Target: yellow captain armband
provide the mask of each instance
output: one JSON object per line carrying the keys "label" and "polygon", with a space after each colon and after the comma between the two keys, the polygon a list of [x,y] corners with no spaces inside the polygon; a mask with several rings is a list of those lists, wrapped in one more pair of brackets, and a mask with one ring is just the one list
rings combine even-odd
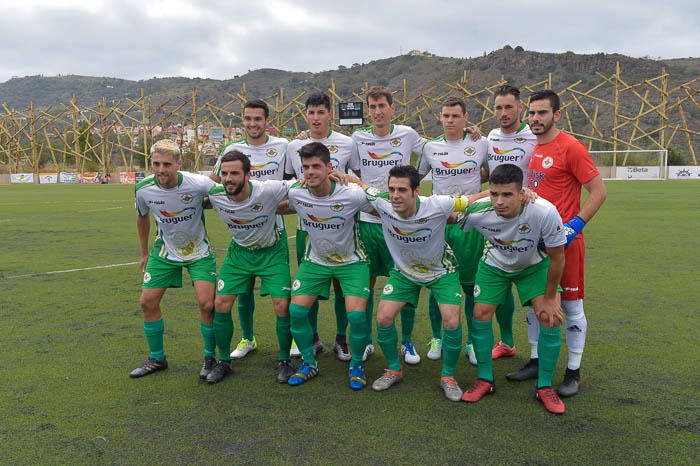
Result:
{"label": "yellow captain armband", "polygon": [[454,211],[457,212],[461,212],[466,210],[469,204],[469,199],[465,196],[459,196],[453,198],[454,200]]}

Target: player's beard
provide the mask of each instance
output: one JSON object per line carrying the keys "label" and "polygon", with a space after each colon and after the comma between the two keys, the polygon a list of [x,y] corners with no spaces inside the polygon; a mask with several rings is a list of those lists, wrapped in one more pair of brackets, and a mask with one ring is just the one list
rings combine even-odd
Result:
{"label": "player's beard", "polygon": [[[227,195],[234,196],[236,196],[240,194],[244,188],[244,183],[240,183],[239,185],[235,185],[234,183],[230,183],[225,185],[225,190],[226,188]],[[235,189],[231,192],[228,188],[231,187],[232,185]]]}

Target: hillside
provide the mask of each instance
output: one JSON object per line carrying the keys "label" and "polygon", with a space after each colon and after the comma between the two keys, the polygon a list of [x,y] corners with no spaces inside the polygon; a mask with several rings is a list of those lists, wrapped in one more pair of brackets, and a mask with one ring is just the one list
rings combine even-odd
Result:
{"label": "hillside", "polygon": [[82,105],[90,105],[105,97],[108,101],[139,97],[142,88],[157,100],[160,96],[188,94],[194,86],[203,97],[219,96],[227,92],[237,92],[244,82],[250,96],[268,96],[283,87],[288,97],[313,87],[326,89],[333,77],[339,95],[347,95],[363,86],[365,82],[399,88],[405,78],[411,91],[427,87],[434,83],[458,79],[464,69],[468,71],[470,87],[477,87],[494,82],[502,76],[518,86],[546,78],[548,72],[552,72],[555,89],[558,83],[571,83],[580,79],[585,82],[595,82],[595,72],[613,73],[616,63],[620,62],[625,80],[632,83],[657,75],[664,66],[671,75],[671,84],[687,81],[700,75],[700,58],[657,60],[629,57],[617,54],[603,54],[585,55],[570,53],[557,54],[501,49],[482,57],[460,58],[404,55],[351,66],[341,66],[336,70],[313,73],[292,72],[272,69],[260,69],[226,80],[191,78],[155,78],[137,81],[103,77],[90,77],[70,75],[54,77],[39,76],[15,78],[0,84],[0,100],[10,107],[26,108],[31,100],[38,108],[69,101],[74,94]]}

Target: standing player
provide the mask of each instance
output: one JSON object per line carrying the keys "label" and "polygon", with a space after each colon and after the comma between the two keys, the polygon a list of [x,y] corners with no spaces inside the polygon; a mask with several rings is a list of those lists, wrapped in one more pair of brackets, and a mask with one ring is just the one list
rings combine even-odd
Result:
{"label": "standing player", "polygon": [[406,303],[417,304],[421,289],[425,287],[429,289],[437,302],[444,324],[444,356],[440,384],[446,397],[452,401],[460,401],[462,392],[454,377],[454,371],[461,351],[462,329],[460,315],[462,295],[456,261],[452,250],[445,240],[445,227],[450,216],[456,211],[464,211],[469,201],[463,196],[456,197],[441,195],[426,197],[419,196],[420,177],[417,170],[409,165],[393,167],[389,170],[388,192],[381,192],[364,184],[368,198],[381,218],[382,232],[395,265],[383,290],[377,313],[377,326],[378,340],[389,366],[381,377],[373,383],[372,388],[376,391],[386,390],[403,378],[397,347],[397,334],[394,320]]}
{"label": "standing player", "polygon": [[[220,174],[221,157],[230,151],[237,150],[248,156],[251,161],[250,175],[252,179],[263,180],[282,180],[284,175],[285,158],[288,140],[268,135],[267,128],[269,124],[269,108],[263,100],[251,100],[244,103],[243,116],[243,124],[246,135],[243,139],[231,142],[224,147],[210,177],[217,183],[221,181]],[[240,295],[238,299],[238,313],[243,337],[231,354],[232,358],[242,358],[257,348],[254,332],[254,325],[253,316],[255,307],[254,290],[251,284],[251,290],[247,293]],[[278,220],[278,227],[287,242],[283,219],[279,215]]]}
{"label": "standing player", "polygon": [[[580,365],[584,348],[587,325],[583,304],[584,294],[584,268],[585,246],[582,230],[601,207],[607,196],[605,185],[585,146],[571,136],[558,129],[556,125],[561,116],[559,95],[550,90],[534,92],[530,98],[529,115],[530,126],[537,139],[537,145],[529,165],[529,185],[537,194],[553,203],[564,221],[567,243],[565,267],[561,282],[562,292],[562,305],[566,319],[565,330],[568,352],[567,368],[563,382],[556,391],[563,397],[572,396],[578,393],[580,381]],[[527,380],[537,373],[538,359],[531,359],[526,366],[514,373],[507,375],[510,380]],[[581,186],[588,190],[588,197],[581,207]]]}
{"label": "standing player", "polygon": [[209,200],[228,228],[233,237],[220,271],[215,302],[214,331],[221,360],[207,377],[207,382],[216,383],[231,373],[229,352],[233,330],[231,310],[236,297],[248,293],[255,278],[261,277],[260,295],[271,295],[276,317],[276,331],[279,347],[277,381],[285,384],[294,371],[289,360],[291,343],[289,308],[290,280],[288,243],[281,236],[276,224],[276,212],[279,203],[287,198],[288,182],[272,180],[264,181],[250,180],[251,161],[247,156],[238,150],[228,151],[221,159],[220,174],[224,186],[216,185],[209,192]]}
{"label": "standing player", "polygon": [[[492,172],[497,166],[506,163],[517,165],[523,172],[526,186],[528,165],[535,147],[536,139],[526,122],[521,122],[520,117],[523,112],[523,105],[520,99],[520,90],[507,84],[496,89],[494,93],[494,114],[499,126],[491,131],[488,136],[488,171]],[[515,308],[512,290],[507,293],[504,304],[497,307],[496,317],[500,330],[500,340],[493,349],[492,354],[493,359],[515,356],[516,352],[513,335],[512,325],[513,315]],[[539,324],[533,309],[529,306],[526,320],[528,324],[528,335],[534,332],[538,332]],[[531,356],[537,358],[537,338],[535,333],[533,338],[529,338],[531,346]]]}
{"label": "standing player", "polygon": [[[564,265],[564,246],[566,239],[561,218],[552,204],[541,198],[531,204],[521,205],[524,198],[522,170],[512,164],[505,164],[496,168],[490,175],[490,198],[478,201],[469,206],[462,222],[463,229],[480,228],[488,242],[477,272],[474,289],[475,306],[472,333],[478,364],[478,378],[473,386],[463,394],[462,400],[472,403],[495,391],[492,356],[493,339],[492,318],[498,304],[502,303],[508,290],[515,284],[523,303],[531,302],[539,319],[541,330],[539,342],[539,351],[542,361],[539,367],[536,395],[548,411],[557,414],[564,414],[566,408],[552,388],[552,379],[559,353],[561,342],[561,331],[559,327],[563,320],[558,289]],[[542,240],[546,249],[547,256],[537,248]]]}
{"label": "standing player", "polygon": [[[423,150],[418,169],[421,178],[432,172],[433,194],[457,196],[475,194],[481,192],[482,167],[486,164],[488,144],[484,138],[474,141],[464,131],[468,117],[464,101],[456,97],[450,97],[443,103],[440,116],[440,121],[443,128],[443,135],[426,143]],[[451,224],[446,227],[445,239],[456,256],[460,282],[465,295],[465,313],[468,331],[467,343],[467,353],[472,363],[476,363],[470,336],[471,318],[473,311],[473,291],[475,275],[484,244],[483,236],[476,230],[464,234],[457,224]],[[442,355],[442,324],[441,313],[432,292],[429,301],[429,313],[432,330],[432,336],[427,357],[432,360],[439,360]]]}
{"label": "standing player", "polygon": [[[214,333],[212,325],[216,276],[216,259],[209,245],[203,220],[203,200],[214,183],[208,177],[179,171],[181,163],[179,146],[168,140],[162,140],[155,143],[151,148],[153,174],[135,185],[135,202],[137,213],[137,229],[140,245],[140,268],[144,272],[140,302],[144,318],[144,330],[150,352],[148,359],[129,374],[133,378],[142,377],[167,368],[168,366],[163,344],[164,326],[161,312],[160,303],[167,288],[182,288],[182,269],[186,267],[193,282],[201,317],[200,328],[204,342],[204,363],[199,375],[201,379],[206,379],[216,362]],[[148,247],[150,227],[149,210],[152,214],[157,228],[156,240],[150,252]]]}
{"label": "standing player", "polygon": [[[359,172],[355,172],[364,183],[379,190],[386,189],[389,171],[393,166],[410,165],[412,153],[420,154],[425,140],[417,134],[415,130],[407,126],[393,124],[392,120],[395,110],[392,93],[389,89],[374,85],[366,92],[366,101],[372,126],[358,129],[351,136],[357,145]],[[394,265],[382,233],[381,220],[373,215],[360,213],[360,232],[370,263],[370,287],[373,291],[377,276],[388,276]],[[409,302],[401,312],[402,338],[401,350],[407,364],[417,364],[421,361],[412,341],[412,336],[415,318],[415,306]],[[372,291],[370,295],[366,315],[371,330],[374,299]],[[370,331],[363,360],[374,352]]]}
{"label": "standing player", "polygon": [[359,237],[356,215],[360,210],[367,211],[372,210],[362,189],[353,185],[343,186],[332,181],[329,177],[333,170],[329,149],[320,142],[312,142],[302,147],[299,153],[304,174],[305,186],[296,185],[288,191],[289,207],[296,210],[308,235],[308,239],[304,256],[292,283],[291,330],[304,359],[297,371],[287,382],[291,385],[301,385],[319,374],[313,348],[313,337],[308,315],[311,307],[319,297],[328,298],[332,279],[338,281],[344,295],[350,329],[350,346],[352,354],[349,371],[349,387],[354,390],[362,390],[366,384],[362,359],[370,328],[367,323],[365,313],[369,291],[369,269],[365,252]]}
{"label": "standing player", "polygon": [[[287,151],[285,170],[285,175],[294,175],[300,180],[303,176],[302,163],[298,153],[303,146],[312,142],[319,142],[324,144],[329,150],[334,171],[346,173],[349,169],[358,170],[356,145],[351,138],[335,131],[331,130],[330,125],[333,118],[331,107],[331,101],[328,95],[320,93],[310,94],[305,103],[305,116],[308,126],[307,139],[296,139],[290,142]],[[351,358],[346,339],[347,317],[344,298],[341,290],[334,281],[335,297],[334,305],[336,320],[336,340],[333,348],[339,360],[348,362]],[[308,234],[303,228],[301,218],[297,227],[296,240],[297,264],[301,262],[306,245]],[[319,302],[317,300],[310,310],[309,316],[314,336],[314,346],[317,353],[321,345],[317,330],[318,326],[318,312]]]}

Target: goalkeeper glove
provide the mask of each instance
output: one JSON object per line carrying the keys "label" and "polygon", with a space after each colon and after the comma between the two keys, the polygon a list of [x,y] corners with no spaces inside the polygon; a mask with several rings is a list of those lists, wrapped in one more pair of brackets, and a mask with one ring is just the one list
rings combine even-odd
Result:
{"label": "goalkeeper glove", "polygon": [[570,220],[564,224],[564,230],[566,237],[566,246],[570,245],[570,244],[574,239],[583,229],[586,223],[582,218],[577,215]]}

